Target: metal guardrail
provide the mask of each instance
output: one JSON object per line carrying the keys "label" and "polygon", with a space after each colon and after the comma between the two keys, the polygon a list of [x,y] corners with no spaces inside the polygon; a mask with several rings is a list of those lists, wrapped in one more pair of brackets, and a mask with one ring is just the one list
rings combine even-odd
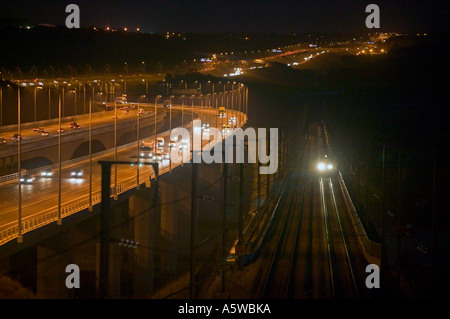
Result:
{"label": "metal guardrail", "polygon": [[[23,218],[21,222],[21,235],[33,230],[49,224],[58,220],[58,207],[53,207],[46,210]],[[61,205],[61,219],[90,207],[89,193]],[[0,227],[0,246],[11,240],[17,238],[19,230],[17,221],[13,221]],[[136,187],[137,183],[135,177],[130,177],[130,179],[117,184],[117,193],[115,187],[111,185],[110,196],[112,197],[126,192]],[[92,206],[101,203],[101,190],[92,193]],[[142,184],[141,178],[144,182],[146,178],[155,178],[155,172],[151,173],[153,169],[149,169],[150,173],[145,173],[139,176],[139,183]],[[69,165],[89,159],[89,155],[64,162],[63,165]],[[59,168],[58,163],[48,166],[35,169],[37,173],[44,169],[49,168],[54,169]],[[102,156],[115,151],[111,149],[96,153],[96,157]],[[242,127],[247,121],[247,116],[243,113],[239,112],[243,119],[239,126]],[[135,142],[118,147],[118,151],[137,144]],[[158,173],[161,175],[169,171],[170,167],[166,166]],[[172,167],[172,169],[182,164],[183,163],[175,163]]]}
{"label": "metal guardrail", "polygon": [[[58,207],[52,207],[42,212],[23,218],[21,225],[22,233],[23,234],[51,223],[58,220]],[[61,206],[61,218],[64,218],[90,207],[90,203],[89,194],[72,200]],[[0,231],[0,245],[17,237],[18,231],[18,226],[17,222],[11,222],[11,223],[4,225]],[[127,191],[136,187],[137,183],[134,177],[133,177],[128,180],[121,183],[117,184],[117,193],[115,187],[111,185],[110,194],[111,197],[127,192]],[[92,206],[101,203],[101,191],[99,190],[92,194]],[[154,172],[140,174],[140,183],[147,178],[151,178],[155,176]]]}
{"label": "metal guardrail", "polygon": [[353,227],[364,256],[369,263],[376,264],[380,264],[381,249],[381,245],[369,239],[365,230],[362,224],[347,188],[341,172],[339,170],[338,180],[342,191],[344,196],[344,200],[346,204],[350,214],[351,219],[353,223]]}

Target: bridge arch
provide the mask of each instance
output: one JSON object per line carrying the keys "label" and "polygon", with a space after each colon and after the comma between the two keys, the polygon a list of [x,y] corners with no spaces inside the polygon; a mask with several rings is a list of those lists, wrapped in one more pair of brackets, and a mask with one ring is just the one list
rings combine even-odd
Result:
{"label": "bridge arch", "polygon": [[[71,159],[84,156],[89,155],[89,142],[87,141],[78,146],[74,151],[71,157]],[[93,154],[106,150],[106,148],[103,143],[98,140],[92,140],[92,152]]]}
{"label": "bridge arch", "polygon": [[48,166],[54,164],[49,158],[42,156],[37,156],[35,157],[23,160],[21,160],[21,167],[28,170],[40,167]]}

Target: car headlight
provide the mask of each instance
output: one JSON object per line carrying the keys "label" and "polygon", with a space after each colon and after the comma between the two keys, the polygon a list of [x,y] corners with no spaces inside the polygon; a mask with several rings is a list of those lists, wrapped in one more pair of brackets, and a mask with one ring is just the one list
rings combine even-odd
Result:
{"label": "car headlight", "polygon": [[32,179],[28,179],[27,182],[32,182],[34,180]]}
{"label": "car headlight", "polygon": [[77,173],[73,172],[72,171],[71,176],[75,176],[76,174]]}
{"label": "car headlight", "polygon": [[20,182],[24,182],[24,178],[22,178],[21,177]]}
{"label": "car headlight", "polygon": [[46,176],[48,174],[46,172],[42,172],[41,175],[42,176]]}
{"label": "car headlight", "polygon": [[325,164],[323,163],[319,163],[318,166],[318,170],[321,171],[325,170]]}
{"label": "car headlight", "polygon": [[146,154],[142,153],[141,152],[141,156],[144,156]]}
{"label": "car headlight", "polygon": [[76,175],[81,176],[82,176],[82,172],[80,172]]}

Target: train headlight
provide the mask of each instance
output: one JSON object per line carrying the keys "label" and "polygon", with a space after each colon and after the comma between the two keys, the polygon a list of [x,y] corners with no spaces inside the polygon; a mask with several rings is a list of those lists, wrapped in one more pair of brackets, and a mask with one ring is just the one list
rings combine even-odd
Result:
{"label": "train headlight", "polygon": [[333,165],[332,164],[328,164],[327,168],[329,169],[327,170],[332,170],[333,169]]}
{"label": "train headlight", "polygon": [[317,165],[319,171],[324,171],[325,169],[325,164],[323,163],[319,163],[318,166]]}

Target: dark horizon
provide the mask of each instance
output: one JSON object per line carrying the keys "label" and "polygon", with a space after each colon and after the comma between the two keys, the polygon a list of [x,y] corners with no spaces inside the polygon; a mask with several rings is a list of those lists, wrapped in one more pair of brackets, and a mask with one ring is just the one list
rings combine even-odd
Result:
{"label": "dark horizon", "polygon": [[[81,13],[81,27],[94,26],[100,28],[122,28],[127,27],[130,31],[138,28],[145,33],[160,33],[171,32],[194,33],[252,32],[289,33],[317,32],[321,33],[338,32],[363,32],[368,30],[365,26],[366,13],[364,8],[370,3],[355,0],[349,1],[344,4],[329,0],[315,1],[260,1],[250,0],[243,3],[235,1],[220,1],[208,2],[200,0],[193,0],[188,2],[176,0],[166,2],[154,3],[138,0],[133,2],[121,3],[117,1],[66,1],[44,0],[38,2],[26,0],[4,0],[0,5],[0,19],[16,19],[29,21],[38,24],[46,24],[63,25],[66,17],[65,8],[70,3],[78,3]],[[381,27],[372,31],[391,32],[407,32],[436,30],[441,31],[448,31],[448,1],[411,1],[405,2],[377,1],[381,14]]]}

